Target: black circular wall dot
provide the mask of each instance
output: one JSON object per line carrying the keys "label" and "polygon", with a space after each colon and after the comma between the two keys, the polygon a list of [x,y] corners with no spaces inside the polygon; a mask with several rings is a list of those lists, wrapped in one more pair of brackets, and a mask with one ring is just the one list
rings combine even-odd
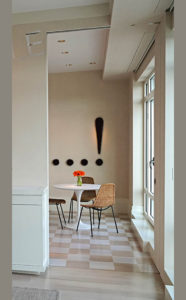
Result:
{"label": "black circular wall dot", "polygon": [[73,165],[74,161],[72,159],[68,159],[66,162],[67,165],[69,166]]}
{"label": "black circular wall dot", "polygon": [[57,166],[55,165],[59,165],[59,160],[58,159],[55,159],[52,161],[53,165]]}
{"label": "black circular wall dot", "polygon": [[96,165],[101,166],[103,164],[103,160],[101,159],[97,159],[96,161]]}
{"label": "black circular wall dot", "polygon": [[80,163],[82,164],[80,165],[86,166],[88,164],[88,160],[86,159],[82,159]]}

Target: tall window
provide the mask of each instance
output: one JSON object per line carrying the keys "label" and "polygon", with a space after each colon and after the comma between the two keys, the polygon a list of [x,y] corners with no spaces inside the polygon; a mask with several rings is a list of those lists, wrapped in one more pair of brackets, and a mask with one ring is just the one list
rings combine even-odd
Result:
{"label": "tall window", "polygon": [[154,99],[155,79],[155,75],[153,72],[147,79],[144,84],[144,213],[148,220],[153,224],[154,222]]}

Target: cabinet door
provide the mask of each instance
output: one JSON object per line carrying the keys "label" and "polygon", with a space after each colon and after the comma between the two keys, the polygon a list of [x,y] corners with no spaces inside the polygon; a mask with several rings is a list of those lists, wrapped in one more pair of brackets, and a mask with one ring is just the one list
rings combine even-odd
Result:
{"label": "cabinet door", "polygon": [[42,228],[42,211],[41,206],[23,205],[12,205],[12,263],[18,265],[31,265],[35,266],[38,265],[42,265],[43,261],[43,251]]}

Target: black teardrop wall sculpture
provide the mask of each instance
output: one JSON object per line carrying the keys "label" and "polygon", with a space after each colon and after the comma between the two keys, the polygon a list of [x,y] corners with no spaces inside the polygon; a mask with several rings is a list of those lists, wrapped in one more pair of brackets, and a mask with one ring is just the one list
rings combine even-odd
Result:
{"label": "black teardrop wall sculpture", "polygon": [[54,164],[52,165],[56,165],[54,166],[59,165],[59,160],[57,159],[53,159],[52,163]]}
{"label": "black teardrop wall sculpture", "polygon": [[101,152],[102,138],[103,132],[103,128],[104,122],[102,118],[101,117],[97,117],[99,118],[96,118],[95,123],[97,138],[97,144],[98,154],[102,153]]}

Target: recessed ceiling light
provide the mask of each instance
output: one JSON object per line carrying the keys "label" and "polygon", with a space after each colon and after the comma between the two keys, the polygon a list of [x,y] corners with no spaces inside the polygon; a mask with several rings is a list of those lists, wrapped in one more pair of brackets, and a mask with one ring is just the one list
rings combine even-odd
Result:
{"label": "recessed ceiling light", "polygon": [[96,62],[94,61],[89,63],[90,64],[93,65],[91,64],[96,64]]}
{"label": "recessed ceiling light", "polygon": [[152,22],[146,23],[149,25],[157,25],[161,23],[158,21],[154,21],[156,22]]}
{"label": "recessed ceiling light", "polygon": [[63,43],[67,41],[65,40],[59,40],[56,42],[61,43]]}
{"label": "recessed ceiling light", "polygon": [[160,21],[157,21],[153,23],[156,25],[160,24]]}
{"label": "recessed ceiling light", "polygon": [[69,54],[69,52],[67,51],[62,51],[61,54]]}

